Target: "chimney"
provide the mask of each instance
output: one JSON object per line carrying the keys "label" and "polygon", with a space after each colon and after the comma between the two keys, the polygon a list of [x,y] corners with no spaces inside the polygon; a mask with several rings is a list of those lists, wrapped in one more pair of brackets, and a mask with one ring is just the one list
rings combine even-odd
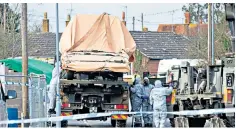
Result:
{"label": "chimney", "polygon": [[148,32],[148,28],[144,27],[143,30],[143,32]]}
{"label": "chimney", "polygon": [[122,12],[122,21],[125,26],[126,26],[125,16],[125,12]]}
{"label": "chimney", "polygon": [[190,24],[190,13],[189,12],[185,12],[185,24]]}
{"label": "chimney", "polygon": [[47,12],[44,13],[43,26],[43,31],[44,33],[49,32],[49,19],[47,19]]}
{"label": "chimney", "polygon": [[66,26],[67,26],[71,19],[70,15],[67,15]]}

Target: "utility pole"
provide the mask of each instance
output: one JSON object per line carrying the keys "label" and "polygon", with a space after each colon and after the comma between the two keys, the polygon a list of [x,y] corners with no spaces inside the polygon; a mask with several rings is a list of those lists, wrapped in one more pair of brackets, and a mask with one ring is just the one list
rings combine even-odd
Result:
{"label": "utility pole", "polygon": [[3,18],[4,22],[3,20],[4,28],[4,32],[6,32],[6,3],[4,3],[4,9],[3,14],[4,12],[3,17]]}
{"label": "utility pole", "polygon": [[[199,8],[200,8],[198,3],[197,8],[198,6],[197,10],[198,20],[198,24],[197,33],[199,37],[200,29],[200,16],[199,12],[200,14]],[[197,46],[200,51],[200,44],[198,40],[197,45]],[[197,55],[198,55],[198,59],[199,57],[199,51]]]}
{"label": "utility pole", "polygon": [[211,10],[212,4],[210,3],[208,3],[208,61],[211,66],[212,62],[212,24],[211,26],[212,22],[212,18],[211,15],[212,17],[211,13],[212,9]]}
{"label": "utility pole", "polygon": [[174,24],[173,20],[174,10],[172,13],[172,34],[174,31],[173,24]]}
{"label": "utility pole", "polygon": [[[57,62],[55,63],[59,64],[57,66],[57,72],[59,73],[60,64],[59,61],[59,23],[58,8],[58,3],[56,3],[56,60]],[[59,117],[61,113],[61,109],[60,96],[60,87],[59,82],[60,84],[59,78],[58,76],[57,80],[56,95],[56,116]],[[56,123],[56,127],[59,128],[61,128],[61,121],[57,121]]]}
{"label": "utility pole", "polygon": [[133,17],[133,31],[135,31],[135,17]]}
{"label": "utility pole", "polygon": [[127,10],[127,6],[125,6],[126,10],[125,8],[126,17],[125,18],[126,22],[128,22],[127,16],[128,18]]}
{"label": "utility pole", "polygon": [[212,2],[212,9],[211,7],[212,11],[211,15],[212,21],[212,29],[211,27],[212,31],[212,36],[211,34],[212,38],[212,65],[216,64],[215,63],[214,54],[215,49],[214,48],[214,5]]}
{"label": "utility pole", "polygon": [[[22,72],[23,76],[22,83],[23,84],[22,89],[22,104],[23,116],[26,120],[27,119],[29,118],[28,109],[28,87],[26,85],[28,81],[27,82],[28,70],[28,56],[27,39],[27,3],[22,3],[21,21],[21,28],[22,44]],[[23,125],[25,126],[29,125],[27,124]]]}
{"label": "utility pole", "polygon": [[141,17],[142,28],[142,32],[144,27],[143,24],[143,14],[142,12]]}

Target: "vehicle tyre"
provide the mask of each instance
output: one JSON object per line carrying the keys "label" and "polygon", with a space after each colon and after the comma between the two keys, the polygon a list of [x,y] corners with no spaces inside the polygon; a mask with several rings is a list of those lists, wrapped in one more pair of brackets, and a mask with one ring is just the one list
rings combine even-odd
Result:
{"label": "vehicle tyre", "polygon": [[171,127],[175,127],[175,123],[174,118],[169,118]]}
{"label": "vehicle tyre", "polygon": [[66,120],[62,121],[61,122],[61,126],[62,128],[66,128],[68,125],[68,121]]}
{"label": "vehicle tyre", "polygon": [[227,122],[228,124],[227,123],[228,127],[235,127],[235,116],[228,116],[227,118]]}
{"label": "vehicle tyre", "polygon": [[116,120],[111,120],[111,123],[112,127],[116,127]]}
{"label": "vehicle tyre", "polygon": [[117,120],[116,123],[116,127],[126,127],[126,120]]}
{"label": "vehicle tyre", "polygon": [[73,80],[74,78],[74,72],[69,70],[67,73],[67,80]]}

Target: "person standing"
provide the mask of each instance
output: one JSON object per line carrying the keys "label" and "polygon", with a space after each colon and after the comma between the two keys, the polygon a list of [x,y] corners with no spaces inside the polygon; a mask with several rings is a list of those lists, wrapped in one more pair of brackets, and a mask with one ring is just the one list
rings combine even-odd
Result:
{"label": "person standing", "polygon": [[[141,79],[140,77],[136,77],[135,81],[135,85],[131,87],[130,86],[130,91],[132,95],[131,97],[132,107],[132,111],[136,112],[140,112],[142,103],[142,91],[141,87],[142,89]],[[142,127],[142,121],[140,116],[136,115],[134,117],[134,126],[137,127]]]}
{"label": "person standing", "polygon": [[167,116],[166,111],[167,113],[166,96],[167,96],[171,94],[173,89],[172,87],[166,88],[168,87],[163,87],[161,81],[157,80],[155,81],[155,85],[150,94],[150,98],[149,98],[151,106],[152,104],[153,106],[154,113],[153,118],[154,122],[156,127],[158,128],[161,127],[159,128],[164,128],[165,126],[166,118]]}
{"label": "person standing", "polygon": [[[149,83],[149,80],[146,76],[144,79],[144,83],[142,89],[142,100],[143,98],[142,105],[142,111],[145,112],[152,112],[153,110],[152,106],[149,101],[149,99],[150,93],[154,86]],[[152,120],[153,116],[152,114],[144,113],[143,115],[144,127],[152,127],[153,119]]]}
{"label": "person standing", "polygon": [[60,76],[60,74],[62,70],[63,69],[59,68],[59,74],[57,70],[58,63],[55,63],[55,66],[52,72],[52,78],[49,85],[49,90],[48,94],[49,100],[49,109],[48,113],[51,114],[56,114],[55,110],[56,96],[56,88],[58,81],[57,81]]}

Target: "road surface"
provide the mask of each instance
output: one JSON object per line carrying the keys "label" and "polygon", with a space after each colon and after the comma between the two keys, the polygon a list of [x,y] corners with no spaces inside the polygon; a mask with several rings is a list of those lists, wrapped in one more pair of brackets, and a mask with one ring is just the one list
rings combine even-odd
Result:
{"label": "road surface", "polygon": [[[78,127],[105,127],[109,128],[113,127],[111,125],[110,119],[107,120],[107,121],[91,120],[86,121],[82,121],[72,120],[68,121],[68,126],[69,128]],[[131,127],[132,121],[130,117],[127,122],[127,127]]]}
{"label": "road surface", "polygon": [[[94,121],[90,120],[86,121],[82,121],[72,120],[68,121],[68,128],[84,127],[99,127],[97,128],[101,127],[110,128],[112,127],[110,121],[110,119],[106,120],[108,121],[100,121],[98,120]],[[129,119],[127,121],[127,126],[125,127],[131,127],[132,125],[132,119],[130,116]],[[171,126],[169,125],[168,122],[167,120],[166,126],[169,127]]]}

